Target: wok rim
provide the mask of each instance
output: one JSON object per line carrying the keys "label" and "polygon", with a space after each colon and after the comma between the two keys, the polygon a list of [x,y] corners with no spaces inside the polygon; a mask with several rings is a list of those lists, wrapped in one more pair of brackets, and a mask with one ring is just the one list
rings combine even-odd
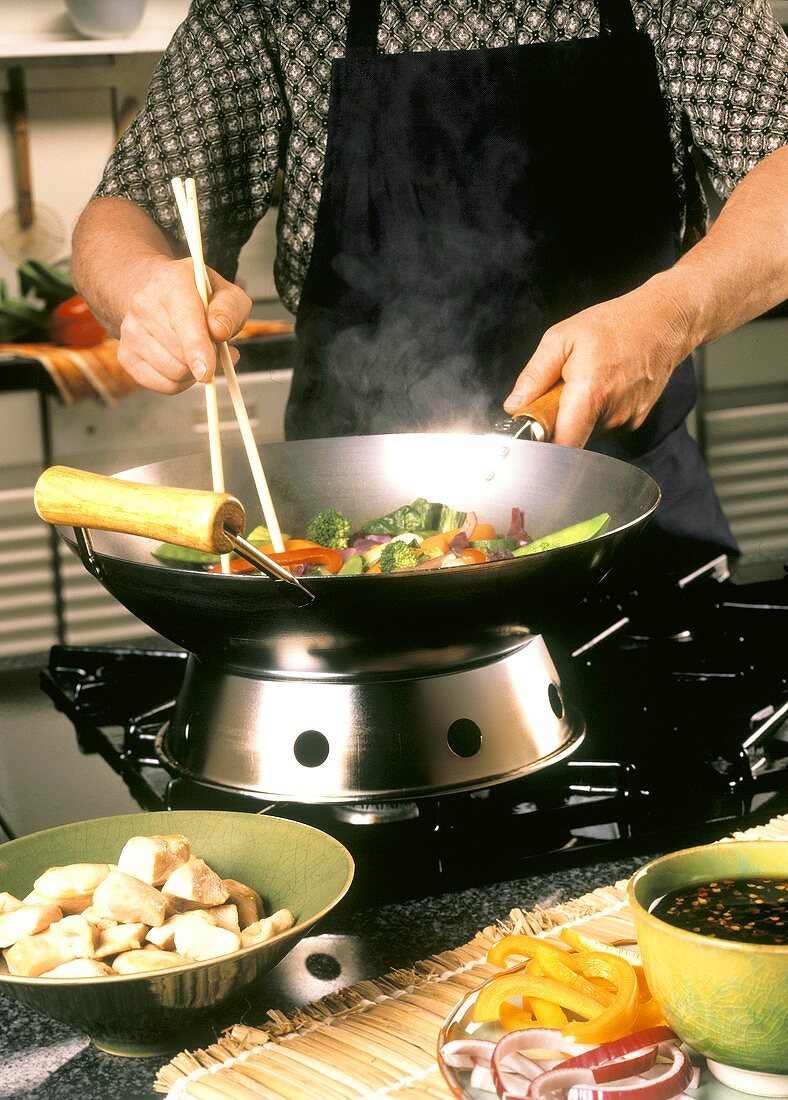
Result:
{"label": "wok rim", "polygon": [[[642,527],[658,508],[663,498],[661,487],[651,475],[633,463],[597,452],[588,452],[583,448],[564,448],[593,456],[595,460],[634,468],[654,489],[654,500],[646,510],[626,522],[583,541],[544,550],[516,559],[524,569],[530,568],[529,560],[538,561],[546,554],[565,554],[581,546],[604,542],[623,535],[631,529]],[[165,569],[168,574],[222,577],[224,583],[235,582],[263,581],[269,584],[281,583],[262,572],[235,574],[210,573],[203,569],[191,569],[165,563],[145,562],[112,554],[94,547],[94,561],[120,562],[157,573]],[[441,570],[421,570],[406,569],[385,573],[346,574],[341,577],[345,582],[372,579],[389,581],[414,576],[418,571],[432,577]],[[406,433],[390,435],[381,434],[357,437],[325,437],[313,440],[281,441],[271,443],[266,446],[283,446],[290,442],[322,443],[347,438],[359,438],[372,441],[390,438],[403,438]],[[57,534],[73,549],[79,559],[83,560],[71,525],[56,525]],[[498,566],[511,566],[513,558],[472,564],[455,568],[491,569]],[[447,433],[445,438],[449,440],[490,438],[490,433]],[[326,576],[318,575],[300,579],[309,584],[336,581],[340,574]],[[146,467],[136,466],[108,475],[116,479],[135,480],[127,475]],[[540,447],[561,445],[516,439],[517,443]],[[202,451],[177,457],[181,459],[203,459]],[[440,436],[441,433],[408,433],[419,438]],[[125,538],[137,540],[142,537],[120,533]]]}

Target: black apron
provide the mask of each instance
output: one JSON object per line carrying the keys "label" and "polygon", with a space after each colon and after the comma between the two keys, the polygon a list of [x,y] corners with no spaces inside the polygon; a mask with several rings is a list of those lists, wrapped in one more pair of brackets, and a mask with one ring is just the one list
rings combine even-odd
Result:
{"label": "black apron", "polygon": [[[600,0],[600,37],[501,48],[378,54],[379,0],[350,0],[346,56],[332,65],[326,160],[313,249],[297,317],[298,358],[286,418],[287,438],[437,430],[482,431],[501,415],[501,404],[547,327],[580,310],[631,290],[679,258],[678,209],[671,169],[672,152],[652,42],[636,29],[628,0]],[[734,550],[735,545],[700,457],[683,424],[697,397],[692,363],[686,360],[677,370],[643,425],[635,431],[615,431],[592,438],[589,448],[653,469],[667,501],[650,525],[682,539]]]}

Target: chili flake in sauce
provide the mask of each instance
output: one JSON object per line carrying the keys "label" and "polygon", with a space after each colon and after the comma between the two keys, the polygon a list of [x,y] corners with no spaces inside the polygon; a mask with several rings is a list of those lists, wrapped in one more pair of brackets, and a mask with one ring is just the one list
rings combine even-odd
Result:
{"label": "chili flake in sauce", "polygon": [[723,878],[695,884],[669,892],[651,906],[650,912],[667,923],[685,930],[722,939],[769,945],[788,945],[788,880],[753,876],[745,878]]}

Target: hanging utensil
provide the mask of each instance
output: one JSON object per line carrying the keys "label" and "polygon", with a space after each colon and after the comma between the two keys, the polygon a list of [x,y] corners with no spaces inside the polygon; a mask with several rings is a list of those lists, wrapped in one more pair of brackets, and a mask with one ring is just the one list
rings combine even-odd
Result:
{"label": "hanging utensil", "polygon": [[12,153],[16,201],[14,207],[0,214],[0,248],[16,263],[30,258],[44,262],[58,258],[66,244],[67,238],[64,221],[55,210],[34,200],[29,142],[29,132],[24,75],[22,68],[15,66],[8,70],[7,114],[12,136]]}

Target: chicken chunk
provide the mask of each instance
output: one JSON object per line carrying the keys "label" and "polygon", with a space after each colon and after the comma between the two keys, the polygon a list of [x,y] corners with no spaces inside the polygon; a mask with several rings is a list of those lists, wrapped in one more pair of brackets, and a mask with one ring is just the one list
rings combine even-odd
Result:
{"label": "chicken chunk", "polygon": [[147,925],[140,923],[129,923],[125,924],[115,924],[100,932],[94,958],[100,959],[112,957],[127,951],[138,950],[142,948],[148,929]]}
{"label": "chicken chunk", "polygon": [[227,901],[229,893],[219,877],[202,859],[191,857],[187,862],[173,872],[162,887],[162,892],[174,910],[182,912],[198,908],[203,908],[221,905]]}
{"label": "chicken chunk", "polygon": [[61,910],[55,905],[51,904],[40,905],[25,905],[0,915],[0,948],[7,948],[22,939],[44,931],[54,922],[60,921],[63,915]]}
{"label": "chicken chunk", "polygon": [[173,952],[169,952],[145,949],[128,951],[117,956],[112,965],[113,970],[119,974],[135,974],[143,972],[175,967],[187,964],[190,960],[184,958]]}
{"label": "chicken chunk", "polygon": [[157,889],[120,871],[111,871],[96,889],[93,896],[93,908],[98,916],[114,919],[123,924],[134,923],[141,923],[151,927],[161,926],[165,919],[166,901]]}
{"label": "chicken chunk", "polygon": [[74,978],[110,976],[114,973],[110,966],[94,959],[79,958],[59,965],[53,969],[44,973],[41,977],[62,978]]}
{"label": "chicken chunk", "polygon": [[13,895],[7,892],[0,892],[0,914],[10,912],[20,908],[24,903]]}
{"label": "chicken chunk", "polygon": [[35,935],[25,937],[17,941],[14,945],[3,952],[10,973],[17,976],[36,977],[47,972],[64,963],[73,961],[76,957],[71,942],[65,937],[53,935],[46,931]]}
{"label": "chicken chunk", "polygon": [[241,930],[249,925],[256,922],[264,916],[264,909],[261,895],[251,887],[241,882],[231,879],[223,879],[223,884],[228,891],[228,901],[237,907],[239,923]]}
{"label": "chicken chunk", "polygon": [[185,921],[177,924],[175,931],[175,946],[178,953],[191,960],[202,961],[239,950],[241,943],[239,935],[227,929],[201,921]]}
{"label": "chicken chunk", "polygon": [[166,835],[132,837],[125,845],[118,860],[118,869],[153,886],[161,886],[177,868],[188,861],[190,854],[189,842],[184,836]]}
{"label": "chicken chunk", "polygon": [[237,934],[240,934],[240,927],[238,910],[235,904],[227,903],[201,912],[208,912],[213,918],[217,926],[224,928]]}
{"label": "chicken chunk", "polygon": [[66,939],[74,953],[74,957],[78,959],[91,959],[94,955],[98,940],[98,930],[80,915],[69,915],[51,924],[49,930],[51,934]]}
{"label": "chicken chunk", "polygon": [[291,911],[283,908],[277,911],[269,917],[252,924],[241,932],[241,941],[243,948],[264,942],[285,931],[295,924],[295,917]]}
{"label": "chicken chunk", "polygon": [[214,910],[195,910],[187,913],[176,914],[168,918],[162,926],[150,929],[146,936],[147,941],[162,950],[173,950],[175,946],[175,932],[179,923],[186,921],[195,920],[211,926],[216,926],[216,919],[212,914]]}

